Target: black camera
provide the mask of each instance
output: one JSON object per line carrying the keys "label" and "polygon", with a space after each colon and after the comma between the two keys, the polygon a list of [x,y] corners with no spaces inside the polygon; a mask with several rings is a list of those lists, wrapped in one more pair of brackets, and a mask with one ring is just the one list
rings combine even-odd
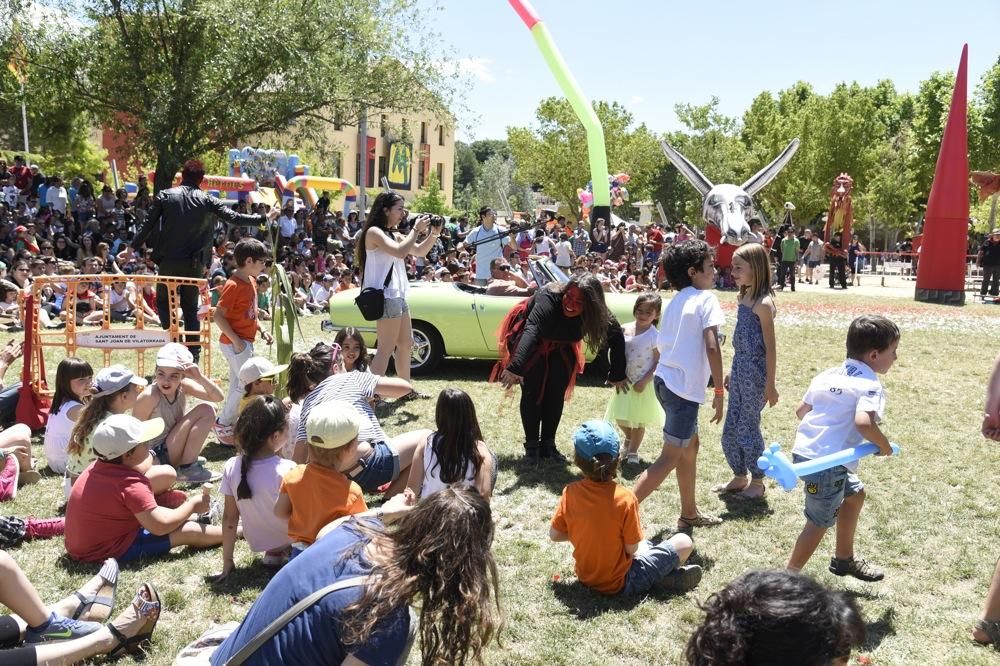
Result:
{"label": "black camera", "polygon": [[431,227],[439,228],[443,226],[445,222],[444,217],[436,215],[431,217],[430,222]]}

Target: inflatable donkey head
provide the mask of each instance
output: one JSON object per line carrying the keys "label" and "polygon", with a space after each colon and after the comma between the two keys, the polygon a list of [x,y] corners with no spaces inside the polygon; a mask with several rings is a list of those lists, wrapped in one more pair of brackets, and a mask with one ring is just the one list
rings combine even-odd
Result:
{"label": "inflatable donkey head", "polygon": [[775,178],[796,152],[800,141],[796,138],[769,164],[740,186],[729,184],[714,185],[693,163],[666,142],[661,142],[661,148],[669,160],[703,197],[703,218],[720,229],[722,242],[740,246],[752,238],[749,223],[753,210],[752,197]]}

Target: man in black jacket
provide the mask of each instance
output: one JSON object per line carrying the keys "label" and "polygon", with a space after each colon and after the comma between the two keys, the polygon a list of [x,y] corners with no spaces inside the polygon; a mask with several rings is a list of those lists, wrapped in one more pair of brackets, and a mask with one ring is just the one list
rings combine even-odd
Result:
{"label": "man in black jacket", "polygon": [[982,269],[982,275],[981,296],[985,297],[988,290],[990,295],[995,297],[1000,295],[1000,228],[995,228],[980,247],[978,255],[977,262]]}
{"label": "man in black jacket", "polygon": [[[239,214],[219,200],[198,188],[205,174],[204,167],[199,160],[188,160],[183,167],[180,185],[157,193],[148,212],[145,224],[133,241],[136,248],[144,244],[153,251],[153,259],[158,265],[160,275],[173,277],[204,278],[212,259],[212,246],[216,218],[230,224],[253,226],[266,225],[269,220],[268,216]],[[193,286],[183,286],[178,288],[185,330],[196,335],[189,335],[188,340],[197,340],[201,325],[198,319],[199,299],[198,289]],[[166,285],[158,284],[156,296],[158,313],[163,329],[168,328],[170,320],[169,294]],[[191,344],[190,348],[197,364],[200,354],[200,346]]]}

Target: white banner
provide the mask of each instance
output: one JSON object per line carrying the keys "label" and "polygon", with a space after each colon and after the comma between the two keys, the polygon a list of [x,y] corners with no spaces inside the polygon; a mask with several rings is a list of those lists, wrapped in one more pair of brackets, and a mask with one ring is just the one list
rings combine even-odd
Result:
{"label": "white banner", "polygon": [[164,330],[133,330],[111,329],[105,330],[77,332],[75,335],[77,347],[109,349],[141,349],[159,347],[170,341],[169,332]]}

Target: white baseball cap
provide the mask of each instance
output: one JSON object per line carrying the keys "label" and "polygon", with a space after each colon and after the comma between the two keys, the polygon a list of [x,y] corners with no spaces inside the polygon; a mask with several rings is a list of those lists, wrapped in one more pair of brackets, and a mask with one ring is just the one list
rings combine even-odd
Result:
{"label": "white baseball cap", "polygon": [[92,393],[92,397],[104,396],[118,392],[129,384],[141,387],[148,386],[148,381],[141,377],[137,376],[130,370],[122,365],[114,365],[98,371],[94,379],[94,385],[97,389],[96,392]]}
{"label": "white baseball cap", "polygon": [[238,375],[241,384],[245,386],[254,382],[262,378],[275,376],[285,371],[288,366],[287,364],[275,365],[266,358],[260,357],[251,357],[240,368]]}
{"label": "white baseball cap", "polygon": [[141,421],[128,414],[114,414],[102,420],[96,427],[91,437],[91,444],[94,451],[99,457],[105,460],[110,460],[121,456],[140,444],[151,441],[163,433],[165,424],[162,418],[156,418],[146,421]]}
{"label": "white baseball cap", "polygon": [[363,424],[365,419],[354,405],[348,402],[340,400],[332,400],[315,405],[308,414],[306,425],[306,438],[308,443],[324,449],[335,449],[346,445],[356,438]]}
{"label": "white baseball cap", "polygon": [[168,368],[182,369],[186,366],[195,363],[191,352],[185,345],[174,342],[165,344],[158,352],[156,362],[157,367]]}

